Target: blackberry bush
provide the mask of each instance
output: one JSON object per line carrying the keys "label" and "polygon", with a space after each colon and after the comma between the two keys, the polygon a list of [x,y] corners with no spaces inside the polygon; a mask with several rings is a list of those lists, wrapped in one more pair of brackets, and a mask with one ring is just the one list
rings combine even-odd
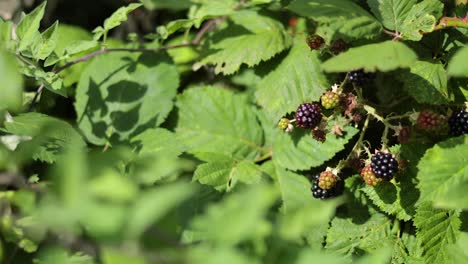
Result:
{"label": "blackberry bush", "polygon": [[[343,0],[339,1],[297,0],[97,0],[93,1],[61,0],[0,0],[0,263],[82,264],[149,263],[324,263],[371,263],[468,263],[467,204],[467,112],[460,110],[467,100],[468,18],[466,0],[447,1],[437,0]],[[390,153],[374,152],[380,148],[398,154],[398,163]],[[323,200],[346,193],[338,199]]]}

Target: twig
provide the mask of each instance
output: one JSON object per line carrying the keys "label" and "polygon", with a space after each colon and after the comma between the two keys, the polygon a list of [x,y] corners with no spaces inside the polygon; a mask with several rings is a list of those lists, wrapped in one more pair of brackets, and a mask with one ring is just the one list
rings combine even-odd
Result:
{"label": "twig", "polygon": [[[54,70],[53,73],[57,74],[70,67],[76,64],[87,61],[97,56],[113,52],[128,52],[151,53],[157,53],[163,51],[184,47],[197,46],[200,42],[204,35],[216,24],[216,20],[212,19],[204,24],[197,34],[195,38],[191,42],[173,45],[165,46],[159,48],[153,49],[138,48],[134,49],[130,48],[103,48],[99,50],[95,51],[77,59],[73,60]],[[44,84],[41,84],[37,89],[32,101],[28,110],[29,112],[33,111],[36,103],[44,88]]]}
{"label": "twig", "polygon": [[440,19],[438,24],[434,27],[433,31],[444,29],[450,27],[457,27],[468,28],[468,14],[465,18],[449,17],[443,17]]}

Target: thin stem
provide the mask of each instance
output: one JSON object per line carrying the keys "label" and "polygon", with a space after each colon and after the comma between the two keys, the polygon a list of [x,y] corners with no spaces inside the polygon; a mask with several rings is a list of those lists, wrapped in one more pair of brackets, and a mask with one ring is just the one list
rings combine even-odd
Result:
{"label": "thin stem", "polygon": [[444,29],[450,27],[457,27],[468,28],[468,14],[465,18],[449,17],[443,17],[440,19],[438,24],[434,27],[433,31]]}
{"label": "thin stem", "polygon": [[[195,37],[192,42],[173,45],[165,46],[158,48],[154,49],[136,48],[138,49],[124,48],[106,48],[104,47],[101,49],[88,54],[82,57],[69,62],[58,68],[53,71],[56,75],[57,74],[70,67],[76,64],[87,61],[97,56],[112,52],[130,52],[151,53],[155,53],[168,50],[185,47],[193,46],[197,46],[200,42],[202,38],[209,30],[212,26],[216,25],[215,18],[205,23]],[[42,92],[45,84],[41,84],[37,89],[29,108],[29,112],[33,111],[38,98]]]}
{"label": "thin stem", "polygon": [[344,160],[340,160],[336,168],[337,171],[340,171],[346,164],[346,162],[350,160],[354,152],[358,150],[361,146],[367,129],[369,124],[370,118],[370,116],[368,115],[365,121],[361,130],[360,135],[358,139],[352,149],[348,155]]}
{"label": "thin stem", "polygon": [[264,154],[264,155],[257,158],[256,158],[254,162],[257,163],[267,160],[272,157],[272,153],[270,150],[268,153]]}

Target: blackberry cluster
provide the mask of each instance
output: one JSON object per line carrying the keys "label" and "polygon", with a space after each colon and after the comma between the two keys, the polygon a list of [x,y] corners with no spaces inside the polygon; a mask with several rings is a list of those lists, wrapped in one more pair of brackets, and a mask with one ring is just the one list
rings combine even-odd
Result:
{"label": "blackberry cluster", "polygon": [[313,180],[312,187],[311,189],[313,197],[319,199],[326,199],[334,197],[336,197],[342,194],[344,189],[344,184],[342,180],[338,180],[335,185],[331,189],[325,190],[319,187],[320,175],[321,174],[316,174],[318,175],[314,175]]}
{"label": "blackberry cluster", "polygon": [[310,128],[310,129],[314,128],[319,125],[320,121],[322,120],[322,116],[320,108],[317,104],[307,103],[305,103],[300,105],[296,111],[295,116],[297,126],[303,128]]}
{"label": "blackberry cluster", "polygon": [[385,180],[390,181],[393,177],[394,174],[398,172],[398,163],[394,156],[392,154],[388,153],[381,152],[377,152],[371,159],[371,165],[372,171],[375,175],[378,178],[382,178]]}
{"label": "blackberry cluster", "polygon": [[313,35],[309,35],[306,40],[307,45],[309,46],[311,50],[318,50],[322,48],[325,42],[324,39],[320,36],[315,34]]}
{"label": "blackberry cluster", "polygon": [[449,123],[450,131],[453,136],[459,136],[464,134],[468,134],[468,112],[463,110],[461,110],[453,113],[448,122]]}
{"label": "blackberry cluster", "polygon": [[375,79],[375,74],[370,72],[368,73],[361,69],[357,70],[348,72],[349,76],[349,80],[353,83],[360,86],[364,85],[368,83],[372,80]]}

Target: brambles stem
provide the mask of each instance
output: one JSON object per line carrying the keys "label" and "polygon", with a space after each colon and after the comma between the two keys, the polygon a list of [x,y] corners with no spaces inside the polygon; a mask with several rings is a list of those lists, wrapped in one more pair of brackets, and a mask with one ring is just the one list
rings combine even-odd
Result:
{"label": "brambles stem", "polygon": [[[196,46],[199,44],[203,37],[209,30],[212,26],[216,25],[216,20],[212,19],[205,23],[199,31],[196,36],[191,42],[173,45],[165,46],[158,48],[154,49],[138,48],[109,48],[103,47],[102,49],[92,52],[77,59],[70,61],[54,70],[53,73],[57,74],[70,67],[74,65],[79,63],[88,61],[94,57],[113,52],[155,53],[163,51],[185,47]],[[29,112],[33,111],[36,103],[44,88],[44,84],[41,84],[37,89],[32,101],[28,110]]]}

